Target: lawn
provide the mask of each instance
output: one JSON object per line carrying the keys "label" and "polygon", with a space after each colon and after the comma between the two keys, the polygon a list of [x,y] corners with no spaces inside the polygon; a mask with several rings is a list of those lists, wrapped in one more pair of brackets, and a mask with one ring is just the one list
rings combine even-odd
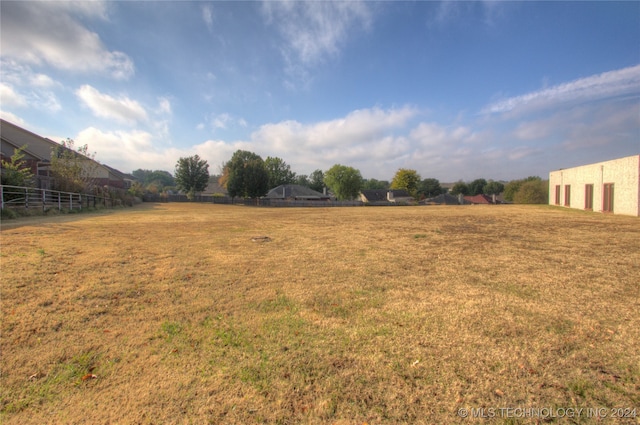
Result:
{"label": "lawn", "polygon": [[[7,424],[80,423],[160,424],[187,423],[367,424],[398,423],[594,423],[594,412],[606,415],[606,423],[640,423],[640,219],[542,206],[489,206],[302,208],[272,208],[176,203],[151,204],[115,211],[2,221],[1,234],[1,344],[0,421]],[[586,409],[567,419],[569,408]]]}

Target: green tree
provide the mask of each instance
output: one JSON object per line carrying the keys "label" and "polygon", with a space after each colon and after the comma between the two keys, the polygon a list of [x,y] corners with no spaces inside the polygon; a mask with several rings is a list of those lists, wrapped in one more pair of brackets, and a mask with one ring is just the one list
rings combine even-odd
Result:
{"label": "green tree", "polygon": [[14,149],[14,154],[11,156],[10,161],[3,160],[1,161],[2,171],[0,180],[1,184],[6,185],[25,187],[30,187],[34,185],[34,175],[24,159],[24,146],[20,148]]}
{"label": "green tree", "polygon": [[363,189],[366,190],[384,190],[389,189],[390,183],[387,181],[381,181],[374,179],[365,179],[363,183]]}
{"label": "green tree", "polygon": [[537,176],[530,176],[525,179],[513,180],[507,183],[504,188],[503,196],[506,201],[513,202],[515,201],[515,195],[519,190],[523,183],[530,181],[541,181],[541,178]]}
{"label": "green tree", "polygon": [[450,192],[453,195],[457,195],[461,194],[465,196],[469,194],[469,188],[467,184],[461,181],[459,181],[455,183]]}
{"label": "green tree", "polygon": [[504,184],[503,184],[499,182],[490,180],[484,187],[483,192],[484,194],[491,195],[497,195],[503,192],[504,190]]}
{"label": "green tree", "polygon": [[296,176],[289,165],[283,160],[281,158],[268,156],[264,161],[264,163],[268,176],[268,187],[271,189],[284,184],[291,184],[295,182]]}
{"label": "green tree", "polygon": [[260,156],[252,152],[241,150],[237,150],[226,164],[222,175],[226,177],[226,188],[228,193],[232,198],[239,197],[257,198],[266,195],[269,189],[268,181],[269,177],[264,162]]}
{"label": "green tree", "polygon": [[186,193],[189,200],[193,200],[196,194],[205,190],[208,184],[209,174],[208,170],[209,166],[206,160],[202,160],[197,154],[190,157],[183,157],[178,160],[175,169],[175,183],[178,189],[183,191]]}
{"label": "green tree", "polygon": [[439,195],[445,193],[446,191],[440,184],[439,180],[434,178],[426,178],[421,181],[418,192],[428,198],[434,197]]}
{"label": "green tree", "polygon": [[476,195],[483,194],[484,187],[487,185],[487,181],[485,179],[481,178],[475,180],[468,184],[468,195],[474,196]]}
{"label": "green tree", "polygon": [[522,183],[519,189],[514,196],[514,202],[521,204],[544,204],[548,203],[548,182],[540,180],[529,180]]}
{"label": "green tree", "polygon": [[324,182],[325,175],[321,169],[317,169],[313,171],[309,177],[310,184],[309,187],[315,191],[323,193],[325,186],[325,180]]}
{"label": "green tree", "polygon": [[128,194],[136,197],[141,198],[143,197],[145,192],[145,188],[143,184],[138,181],[134,181],[130,187],[127,191]]}
{"label": "green tree", "polygon": [[175,186],[175,180],[171,173],[163,170],[148,170],[138,169],[134,171],[133,170],[132,175],[139,181],[143,188],[149,187],[152,183],[155,187],[165,188]]}
{"label": "green tree", "polygon": [[175,180],[171,173],[163,170],[153,170],[149,176],[149,183],[156,183],[160,186],[165,187],[170,187],[175,185]]}
{"label": "green tree", "polygon": [[363,181],[360,171],[352,167],[336,164],[329,169],[324,175],[324,182],[334,193],[339,200],[349,200],[357,197],[362,187]]}
{"label": "green tree", "polygon": [[303,174],[298,174],[300,175],[296,175],[295,185],[296,184],[301,186],[310,187],[311,183],[308,176]]}
{"label": "green tree", "polygon": [[414,199],[418,199],[418,190],[421,180],[420,176],[416,170],[400,168],[396,173],[391,183],[390,188],[393,189],[403,189],[407,191]]}
{"label": "green tree", "polygon": [[76,149],[75,142],[70,137],[52,149],[50,170],[53,178],[53,189],[68,192],[75,192],[90,191],[95,185],[96,171],[98,164],[95,160],[95,154],[90,154],[86,144]]}

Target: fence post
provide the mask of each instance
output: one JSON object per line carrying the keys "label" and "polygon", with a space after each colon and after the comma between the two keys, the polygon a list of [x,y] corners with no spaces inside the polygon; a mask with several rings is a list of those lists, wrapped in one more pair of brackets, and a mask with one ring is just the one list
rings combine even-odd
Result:
{"label": "fence post", "polygon": [[3,187],[4,186],[0,185],[0,200],[1,198],[0,205],[0,209],[4,210],[4,202]]}
{"label": "fence post", "polygon": [[28,209],[28,205],[29,197],[28,190],[29,189],[25,188],[25,209]]}
{"label": "fence post", "polygon": [[73,209],[73,193],[69,193],[70,207],[70,211],[74,210]]}
{"label": "fence post", "polygon": [[42,205],[43,213],[46,212],[46,191],[44,189],[40,189],[42,192]]}
{"label": "fence post", "polygon": [[60,212],[61,210],[61,194],[58,190],[58,206]]}
{"label": "fence post", "polygon": [[81,212],[82,208],[82,197],[80,193],[79,195],[79,209]]}

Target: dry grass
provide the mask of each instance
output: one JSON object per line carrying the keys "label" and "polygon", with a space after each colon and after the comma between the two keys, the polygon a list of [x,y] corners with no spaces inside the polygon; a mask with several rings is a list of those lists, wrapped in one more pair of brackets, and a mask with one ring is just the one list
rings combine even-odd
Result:
{"label": "dry grass", "polygon": [[[318,423],[476,423],[479,419],[461,419],[456,413],[460,407],[636,407],[640,413],[640,224],[638,218],[595,214],[544,206],[263,209],[233,206],[163,204],[115,212],[2,222],[2,282],[0,418],[6,424],[49,423]],[[482,423],[536,423],[536,418],[497,418]],[[594,418],[578,417],[570,423],[590,423]],[[251,241],[257,235],[272,239]]]}

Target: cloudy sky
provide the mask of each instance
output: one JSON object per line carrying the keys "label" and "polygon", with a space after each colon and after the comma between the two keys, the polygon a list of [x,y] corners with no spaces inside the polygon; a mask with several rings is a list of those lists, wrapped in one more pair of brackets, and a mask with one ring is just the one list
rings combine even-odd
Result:
{"label": "cloudy sky", "polygon": [[173,171],[178,158],[198,154],[209,162],[212,174],[239,148],[284,159],[299,175],[327,169],[336,163],[357,167],[365,178],[390,180],[399,168],[411,168],[443,182],[481,178],[507,180],[535,175],[545,177],[552,170],[640,153],[640,2],[461,2],[348,1],[278,2],[137,1],[47,2],[0,2],[0,117],[57,141],[70,138],[89,147],[99,161],[129,173],[137,168]]}

